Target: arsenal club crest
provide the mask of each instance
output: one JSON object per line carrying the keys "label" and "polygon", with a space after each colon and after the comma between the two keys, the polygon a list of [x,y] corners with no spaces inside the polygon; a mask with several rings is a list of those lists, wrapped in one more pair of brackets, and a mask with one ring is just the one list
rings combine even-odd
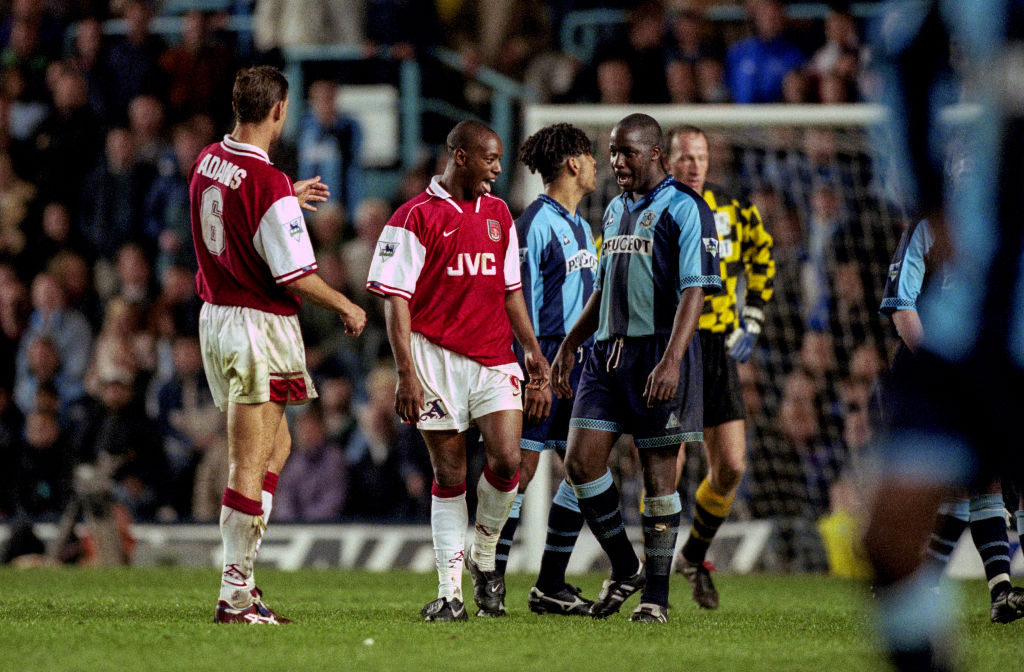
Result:
{"label": "arsenal club crest", "polygon": [[489,238],[493,241],[497,242],[501,242],[501,229],[500,224],[497,220],[489,219],[487,221],[487,229]]}

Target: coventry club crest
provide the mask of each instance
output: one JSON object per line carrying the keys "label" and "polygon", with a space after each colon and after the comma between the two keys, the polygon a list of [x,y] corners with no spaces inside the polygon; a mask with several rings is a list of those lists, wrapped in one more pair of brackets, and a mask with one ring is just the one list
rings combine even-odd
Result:
{"label": "coventry club crest", "polygon": [[654,211],[649,210],[644,212],[639,221],[639,226],[646,229],[651,227],[654,223],[656,216]]}
{"label": "coventry club crest", "polygon": [[491,240],[497,242],[501,242],[501,229],[500,224],[497,220],[489,219],[486,222],[488,235]]}

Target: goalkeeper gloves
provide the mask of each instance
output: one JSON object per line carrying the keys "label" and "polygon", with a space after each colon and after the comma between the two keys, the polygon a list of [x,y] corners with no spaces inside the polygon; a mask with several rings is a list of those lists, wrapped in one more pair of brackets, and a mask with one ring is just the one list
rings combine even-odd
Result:
{"label": "goalkeeper gloves", "polygon": [[739,327],[730,333],[725,342],[729,356],[741,363],[747,362],[751,355],[756,341],[761,332],[764,319],[764,312],[758,308],[748,306],[743,309]]}

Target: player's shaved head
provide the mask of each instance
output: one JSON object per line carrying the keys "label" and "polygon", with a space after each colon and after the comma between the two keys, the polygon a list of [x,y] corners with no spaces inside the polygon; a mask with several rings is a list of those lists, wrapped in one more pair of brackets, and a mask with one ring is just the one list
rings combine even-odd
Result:
{"label": "player's shaved head", "polygon": [[497,135],[491,128],[480,122],[473,120],[465,120],[460,122],[451,130],[446,139],[446,145],[449,152],[453,152],[458,149],[468,151],[481,144],[485,137],[489,135]]}
{"label": "player's shaved head", "polygon": [[636,138],[650,147],[661,146],[663,141],[663,133],[660,124],[652,117],[648,115],[640,113],[635,113],[627,116],[618,122],[616,126],[619,130],[628,132],[631,131],[636,131]]}

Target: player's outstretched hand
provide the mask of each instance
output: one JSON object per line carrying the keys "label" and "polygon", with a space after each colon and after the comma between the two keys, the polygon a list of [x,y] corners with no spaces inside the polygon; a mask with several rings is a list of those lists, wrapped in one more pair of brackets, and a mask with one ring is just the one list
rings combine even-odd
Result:
{"label": "player's outstretched hand", "polygon": [[344,325],[346,334],[353,337],[358,337],[362,332],[366,324],[367,319],[365,311],[358,305],[353,303],[345,311],[339,314]]}
{"label": "player's outstretched hand", "polygon": [[550,413],[552,399],[552,395],[550,386],[546,386],[541,390],[535,389],[527,385],[525,390],[524,419],[528,425],[536,425],[541,423],[547,418]]}
{"label": "player's outstretched hand", "polygon": [[424,406],[424,394],[418,378],[414,372],[404,374],[399,371],[396,392],[395,410],[401,419],[415,426],[419,419],[420,413]]}
{"label": "player's outstretched hand", "polygon": [[648,377],[643,395],[649,408],[666,402],[672,399],[676,394],[679,382],[679,363],[671,364],[662,359],[654,368]]}
{"label": "player's outstretched hand", "polygon": [[551,374],[551,369],[539,346],[535,346],[534,349],[527,349],[524,354],[524,361],[528,378],[526,388],[538,391],[544,390],[549,386]]}
{"label": "player's outstretched hand", "polygon": [[564,343],[559,348],[551,365],[552,385],[555,393],[561,398],[567,399],[573,397],[573,392],[569,382],[571,372],[575,363],[575,350],[564,347]]}
{"label": "player's outstretched hand", "polygon": [[311,204],[317,202],[326,202],[330,195],[328,186],[320,181],[319,175],[312,178],[298,181],[293,183],[293,187],[299,202],[301,208],[313,212],[317,212],[317,207]]}

